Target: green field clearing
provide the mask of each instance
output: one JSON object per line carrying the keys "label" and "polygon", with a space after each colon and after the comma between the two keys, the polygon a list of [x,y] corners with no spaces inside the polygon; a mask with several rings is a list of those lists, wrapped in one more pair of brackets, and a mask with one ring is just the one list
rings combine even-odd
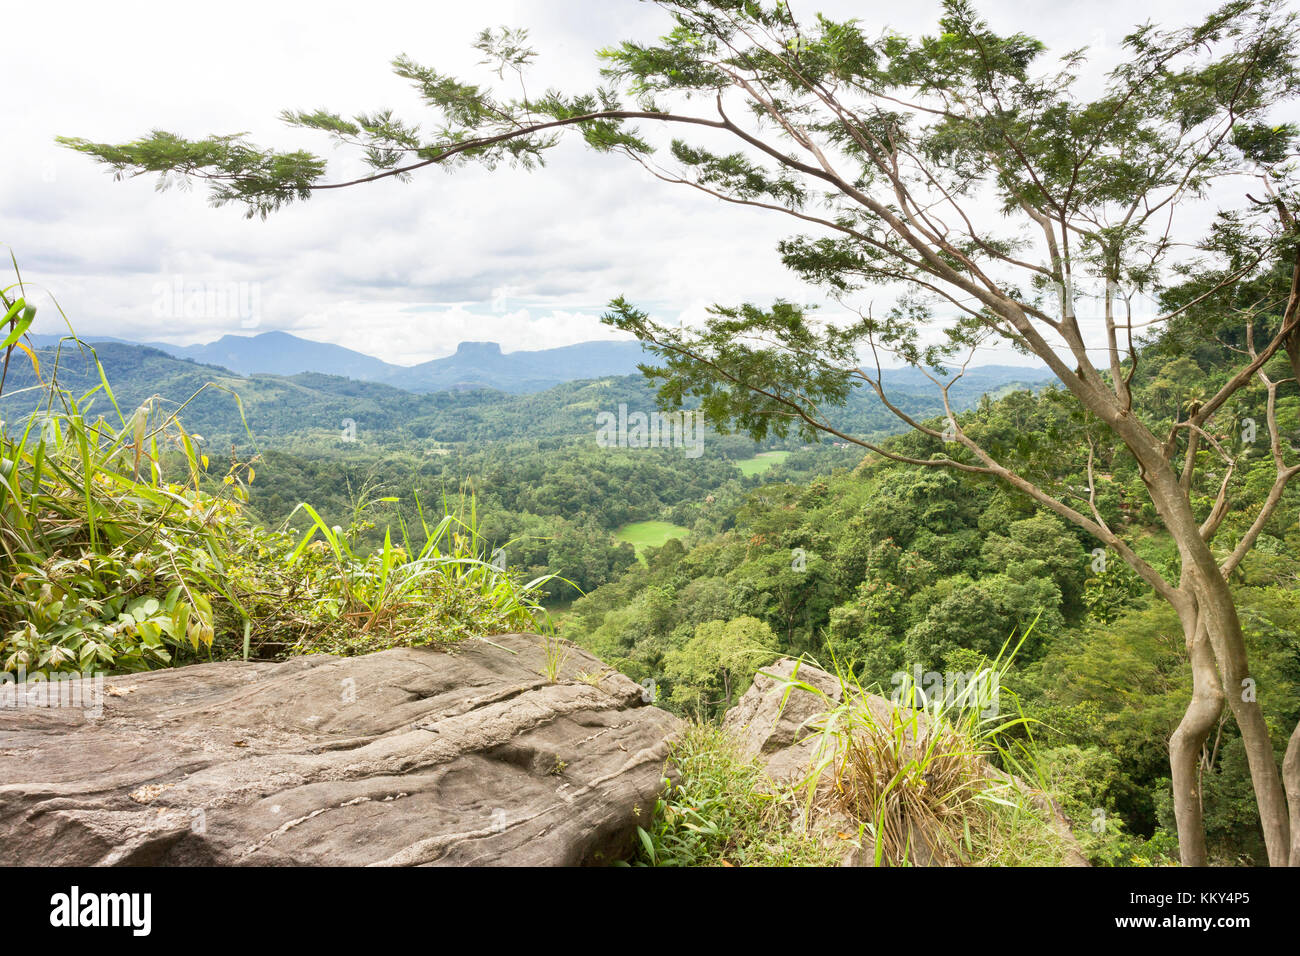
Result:
{"label": "green field clearing", "polygon": [[763,452],[751,458],[735,461],[736,465],[746,477],[758,474],[785,460],[791,452],[784,450]]}
{"label": "green field clearing", "polygon": [[639,555],[648,547],[659,547],[671,538],[685,537],[689,532],[688,528],[668,522],[654,520],[650,521],[634,522],[622,526],[615,531],[615,539],[632,544]]}

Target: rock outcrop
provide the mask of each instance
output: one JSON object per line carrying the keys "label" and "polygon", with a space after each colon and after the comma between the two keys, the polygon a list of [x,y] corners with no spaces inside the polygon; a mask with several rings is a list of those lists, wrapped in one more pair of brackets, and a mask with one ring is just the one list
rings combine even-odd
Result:
{"label": "rock outcrop", "polygon": [[[724,716],[723,725],[737,741],[743,756],[760,758],[773,781],[782,785],[794,782],[805,775],[814,756],[817,741],[810,739],[807,721],[842,701],[840,684],[834,675],[809,664],[784,658],[759,672],[748,690]],[[872,695],[868,701],[878,719],[886,719],[892,707],[888,701]],[[792,677],[817,689],[823,696],[797,687],[786,697],[784,683]]]}
{"label": "rock outcrop", "polygon": [[306,656],[281,663],[223,662],[104,679],[101,715],[90,708],[14,706],[12,684],[0,713],[0,864],[428,865],[576,865],[611,861],[629,850],[638,824],[648,820],[661,784],[669,740],[679,727],[677,718],[643,703],[643,689],[578,648],[570,648],[557,683],[544,678],[541,639],[534,635],[505,635],[443,649],[395,649],[360,657]]}

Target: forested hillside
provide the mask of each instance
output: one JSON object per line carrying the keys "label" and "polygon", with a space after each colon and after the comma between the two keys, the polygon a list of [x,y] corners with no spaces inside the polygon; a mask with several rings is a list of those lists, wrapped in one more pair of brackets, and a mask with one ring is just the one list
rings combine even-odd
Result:
{"label": "forested hillside", "polygon": [[[655,680],[660,696],[683,713],[714,719],[743,693],[754,668],[785,654],[839,661],[888,697],[899,673],[972,672],[981,660],[996,658],[1009,635],[1026,636],[1001,691],[1038,722],[1032,729],[1043,765],[1075,821],[1109,818],[1099,834],[1079,828],[1098,862],[1161,861],[1175,844],[1166,745],[1186,706],[1189,665],[1177,618],[1122,561],[1107,558],[1097,541],[1011,488],[988,478],[921,469],[858,451],[848,463],[809,480],[766,482],[684,543],[672,541],[573,605],[562,632],[636,678]],[[1272,687],[1266,713],[1280,751],[1300,713],[1300,490],[1292,488],[1234,580],[1259,683]],[[1087,440],[1087,427],[1054,389],[984,401],[960,419],[961,428],[1071,499],[1089,498],[1089,476],[1067,466]],[[1240,784],[1246,763],[1238,734],[1225,722],[1205,758],[1204,797],[1211,844],[1218,862],[1264,862],[1253,798]],[[1221,348],[1184,349],[1181,326],[1144,349],[1135,383],[1141,401],[1163,407],[1170,421],[1225,377],[1230,353]],[[1131,457],[1113,446],[1096,449],[1095,502],[1108,524],[1138,538],[1141,556],[1170,575],[1176,573],[1178,552],[1159,526]],[[1236,542],[1273,480],[1272,462],[1250,423],[1264,420],[1264,389],[1257,388],[1233,412],[1233,425],[1215,436],[1238,460],[1223,546]],[[910,432],[887,443],[896,452],[922,459],[941,452],[941,442]],[[1300,402],[1292,396],[1277,406],[1281,432],[1292,447],[1300,448]],[[743,621],[743,634],[724,640],[718,627]]]}
{"label": "forested hillside", "polygon": [[[85,347],[71,340],[36,352],[42,367],[74,395],[95,389],[102,369],[112,389],[92,395],[81,412],[114,417],[113,401],[128,412],[147,403],[159,414],[173,414],[213,460],[252,461],[258,480],[250,485],[250,507],[268,526],[278,526],[302,501],[310,502],[333,523],[360,522],[359,539],[367,548],[382,543],[385,524],[417,520],[413,491],[432,501],[477,495],[485,538],[514,564],[533,575],[563,567],[550,599],[562,601],[604,583],[634,560],[633,548],[616,537],[619,528],[635,521],[660,520],[686,528],[729,527],[747,481],[736,465],[764,448],[781,446],[794,452],[781,469],[794,474],[825,470],[851,456],[847,448],[772,440],[759,444],[747,437],[705,431],[702,456],[689,458],[679,449],[600,449],[593,440],[598,413],[623,406],[653,410],[654,391],[640,375],[568,383],[525,396],[483,389],[419,394],[385,385],[320,374],[240,376],[222,368],[173,357],[150,347],[107,342]],[[977,402],[984,390],[1001,391],[1039,380],[1033,370],[997,367],[978,370],[953,386],[953,401],[961,408]],[[896,419],[875,397],[860,389],[844,410],[847,420],[866,435],[883,435],[896,428]],[[941,405],[923,376],[899,369],[893,398],[915,415],[935,414]],[[44,393],[31,366],[13,366],[0,407],[24,415]]]}

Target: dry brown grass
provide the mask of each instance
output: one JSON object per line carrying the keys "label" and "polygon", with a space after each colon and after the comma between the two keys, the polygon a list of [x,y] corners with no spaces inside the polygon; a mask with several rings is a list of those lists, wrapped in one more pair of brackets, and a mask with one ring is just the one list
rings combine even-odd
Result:
{"label": "dry brown grass", "polygon": [[890,865],[957,865],[970,862],[972,848],[969,837],[971,817],[982,816],[986,808],[980,798],[990,785],[983,772],[987,755],[964,735],[948,725],[913,726],[921,722],[900,717],[893,725],[861,726],[842,740],[826,786],[819,788],[818,803],[824,808],[842,813],[860,824],[869,825],[878,862]]}

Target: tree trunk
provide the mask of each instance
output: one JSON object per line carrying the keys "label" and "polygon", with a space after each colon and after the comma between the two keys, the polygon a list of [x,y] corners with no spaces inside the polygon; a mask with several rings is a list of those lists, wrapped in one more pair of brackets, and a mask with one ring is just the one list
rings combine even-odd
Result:
{"label": "tree trunk", "polygon": [[1286,798],[1271,737],[1257,700],[1244,700],[1243,683],[1250,675],[1244,638],[1231,590],[1211,549],[1202,536],[1200,526],[1169,462],[1153,448],[1142,448],[1141,442],[1146,436],[1134,431],[1134,441],[1120,433],[1143,467],[1142,478],[1156,508],[1178,547],[1182,568],[1180,592],[1190,592],[1201,624],[1207,631],[1222,680],[1222,688],[1239,729],[1246,752],[1270,866],[1286,866],[1290,856],[1290,827]]}
{"label": "tree trunk", "polygon": [[1290,810],[1290,832],[1291,838],[1289,866],[1300,867],[1300,724],[1296,725],[1288,744],[1283,761],[1282,772],[1286,794]]}
{"label": "tree trunk", "polygon": [[1221,673],[1228,704],[1238,725],[1246,752],[1270,866],[1287,866],[1290,856],[1290,824],[1287,802],[1270,733],[1255,694],[1244,693],[1249,667],[1241,626],[1228,585],[1216,568],[1214,574],[1197,582],[1197,601],[1205,620]]}
{"label": "tree trunk", "polygon": [[1193,694],[1183,717],[1169,742],[1173,795],[1181,864],[1185,866],[1207,866],[1207,855],[1200,780],[1200,758],[1204,744],[1223,711],[1224,699],[1207,630],[1197,613],[1189,611],[1184,619],[1185,639],[1192,666]]}

